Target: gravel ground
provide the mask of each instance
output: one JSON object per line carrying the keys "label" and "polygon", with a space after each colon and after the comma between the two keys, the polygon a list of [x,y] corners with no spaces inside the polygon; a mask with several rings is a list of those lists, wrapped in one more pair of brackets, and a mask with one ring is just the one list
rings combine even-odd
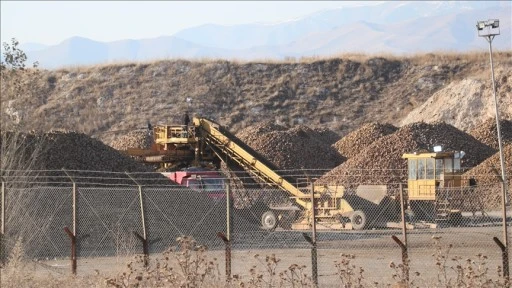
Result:
{"label": "gravel ground", "polygon": [[[458,264],[452,259],[459,255],[464,263],[466,259],[472,259],[477,265],[485,262],[484,266],[489,268],[488,276],[494,279],[499,279],[495,268],[502,263],[499,248],[491,238],[501,236],[501,227],[497,226],[488,227],[429,229],[413,231],[408,234],[409,254],[411,262],[411,279],[421,287],[431,287],[436,282],[440,271],[435,264],[436,255],[445,255],[447,262],[445,263],[449,278],[454,280],[456,276],[452,268]],[[363,269],[363,283],[370,287],[374,287],[373,282],[395,284],[392,276],[395,270],[390,267],[391,262],[397,264],[401,263],[401,251],[398,245],[390,238],[392,234],[403,240],[400,229],[389,231],[368,231],[364,233],[344,232],[319,232],[318,265],[318,271],[320,287],[340,287],[340,281],[335,263],[341,263],[342,259],[351,263],[347,268],[353,268],[355,273]],[[311,252],[310,248],[294,249],[270,248],[264,249],[240,249],[234,248],[232,252],[232,274],[238,274],[247,282],[250,276],[249,272],[253,267],[258,273],[265,274],[265,257],[274,254],[279,260],[276,271],[281,272],[287,270],[292,264],[305,265],[304,273],[311,276]],[[107,257],[103,258],[78,258],[78,275],[95,275],[95,270],[99,271],[104,275],[112,275],[123,272],[130,257]],[[51,260],[42,262],[37,269],[39,275],[45,275],[49,272],[60,274],[70,273],[70,260]],[[223,250],[215,250],[207,252],[209,259],[217,259],[219,270],[223,278],[225,263],[225,255]],[[296,239],[292,232],[277,231],[273,233],[282,234],[281,239]],[[484,261],[478,258],[479,252],[489,258]],[[354,255],[355,258],[341,256],[342,253],[346,255]],[[159,257],[159,254],[152,254],[151,258]],[[439,244],[435,244],[434,237],[438,238]],[[259,255],[261,262],[254,255]],[[414,273],[419,271],[419,276]]]}

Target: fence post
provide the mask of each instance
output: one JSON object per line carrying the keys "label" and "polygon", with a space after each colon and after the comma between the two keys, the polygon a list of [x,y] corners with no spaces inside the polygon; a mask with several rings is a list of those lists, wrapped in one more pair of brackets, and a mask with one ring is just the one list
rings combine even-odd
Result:
{"label": "fence post", "polygon": [[221,238],[224,242],[225,246],[225,264],[226,282],[231,282],[231,241],[232,219],[232,210],[231,191],[230,184],[226,182],[226,234],[221,232],[217,232],[217,237]]}
{"label": "fence post", "polygon": [[399,187],[400,193],[401,211],[402,231],[404,241],[403,242],[406,248],[408,246],[407,239],[407,225],[405,217],[405,204],[404,191],[402,183],[401,182]]}
{"label": "fence post", "polygon": [[[318,278],[317,259],[317,255],[316,222],[315,200],[314,193],[314,185],[315,184],[311,183],[311,207],[312,223],[311,221],[312,236],[309,242],[312,246],[311,250],[312,270],[312,278],[314,287],[318,287]],[[304,236],[305,237],[307,241],[309,239]]]}
{"label": "fence post", "polygon": [[[507,221],[507,210],[506,206],[508,205],[507,185],[505,175],[506,175],[504,170],[502,169],[503,177],[501,177],[501,187],[503,192],[502,199],[502,219],[503,235],[503,239],[504,243],[501,244],[505,247],[501,248],[504,260],[503,261],[503,270],[504,277],[509,278],[509,274],[508,253],[508,246],[509,240],[508,242]],[[503,156],[501,159],[503,168]],[[504,262],[506,258],[506,263]]]}
{"label": "fence post", "polygon": [[75,275],[76,275],[77,266],[76,249],[76,236],[70,231],[68,227],[63,228],[68,235],[71,240],[71,258],[72,266],[71,264],[72,270],[72,274]]}
{"label": "fence post", "polygon": [[407,247],[399,238],[394,235],[391,235],[392,239],[400,246],[402,253],[402,265],[403,263],[402,277],[405,282],[404,284],[409,284],[409,264]]}
{"label": "fence post", "polygon": [[226,272],[226,282],[230,282],[231,280],[231,248],[230,241],[226,236],[225,234],[221,232],[217,232],[217,237],[221,238],[223,241],[225,245],[225,256],[226,268],[225,266]]}
{"label": "fence post", "polygon": [[144,263],[144,267],[147,267],[149,263],[149,251],[147,235],[146,227],[145,222],[144,203],[143,198],[142,187],[128,172],[124,172],[138,187],[141,216],[143,235],[141,236],[134,232],[135,236],[141,241],[143,245]]}
{"label": "fence post", "polygon": [[0,198],[1,204],[1,216],[0,222],[1,220],[0,233],[0,263],[4,263],[5,259],[5,248],[4,243],[5,239],[5,219],[6,221],[5,213],[6,209],[5,192],[5,183],[2,179],[1,186],[1,200]]}
{"label": "fence post", "polygon": [[67,233],[71,240],[71,250],[72,270],[72,274],[76,275],[77,265],[77,224],[76,226],[77,219],[76,215],[77,206],[76,187],[76,183],[69,173],[62,167],[62,171],[69,177],[72,182],[72,227],[73,231],[71,232],[68,227],[64,228],[66,233]]}
{"label": "fence post", "polygon": [[509,278],[509,268],[508,251],[507,246],[504,245],[497,237],[493,237],[493,239],[495,242],[500,248],[502,252],[502,256],[503,272],[503,276],[508,282]]}
{"label": "fence post", "polygon": [[0,231],[3,236],[5,233],[5,213],[6,209],[5,204],[5,183],[3,180],[1,183],[1,204],[2,208],[1,213],[1,220],[0,218],[1,224]]}
{"label": "fence post", "polygon": [[409,263],[408,254],[407,231],[407,226],[405,216],[405,202],[403,185],[400,183],[399,187],[400,193],[401,217],[402,225],[403,243],[399,238],[392,234],[392,239],[400,246],[402,253],[402,262],[403,268],[402,273],[402,280],[406,282],[403,284],[409,284]]}

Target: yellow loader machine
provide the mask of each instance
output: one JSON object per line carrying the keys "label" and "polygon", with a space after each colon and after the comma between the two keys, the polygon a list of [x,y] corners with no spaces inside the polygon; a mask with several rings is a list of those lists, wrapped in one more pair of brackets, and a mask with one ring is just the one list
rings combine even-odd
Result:
{"label": "yellow loader machine", "polygon": [[472,208],[475,203],[471,203],[473,190],[475,183],[473,179],[466,179],[462,177],[461,160],[465,154],[463,151],[454,151],[448,152],[438,151],[430,153],[416,153],[404,154],[403,158],[407,159],[408,165],[407,200],[414,217],[422,220],[431,221],[443,221],[448,220],[454,222],[459,221],[462,217],[461,213],[464,208]]}
{"label": "yellow loader machine", "polygon": [[[210,166],[210,168],[219,168],[220,161],[224,161],[231,170],[243,171],[256,181],[279,188],[288,194],[294,205],[266,206],[254,210],[261,219],[261,227],[269,231],[279,226],[285,229],[308,229],[312,224],[313,208],[315,213],[316,225],[318,229],[363,229],[377,227],[396,227],[400,217],[400,203],[395,197],[389,196],[386,185],[360,185],[355,192],[347,193],[343,186],[336,186],[312,184],[300,188],[292,184],[293,180],[277,172],[277,168],[228,131],[215,122],[204,118],[194,117],[190,125],[162,125],[153,128],[154,143],[151,149],[128,149],[126,153],[148,163],[159,163],[161,170],[173,170],[193,166]],[[461,154],[446,152],[442,153],[405,154],[404,156],[409,162],[409,176],[407,201],[414,213],[425,218],[435,218],[443,213],[448,217],[453,216],[453,211],[449,210],[454,203],[450,188],[459,187],[466,184],[459,176]],[[441,199],[450,199],[448,205]],[[445,210],[440,209],[440,204],[444,205]],[[439,188],[449,188],[440,191]]]}

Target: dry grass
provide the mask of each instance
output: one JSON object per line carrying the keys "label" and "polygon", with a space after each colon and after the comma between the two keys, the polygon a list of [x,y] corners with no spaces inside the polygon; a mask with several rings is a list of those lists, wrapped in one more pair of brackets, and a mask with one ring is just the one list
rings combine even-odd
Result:
{"label": "dry grass", "polygon": [[[96,276],[90,277],[55,275],[36,275],[35,268],[38,264],[25,258],[21,239],[13,248],[6,264],[0,268],[2,287],[314,287],[312,279],[307,273],[309,269],[304,265],[293,264],[283,270],[280,266],[281,260],[274,255],[254,256],[259,264],[252,267],[247,276],[234,275],[230,280],[221,275],[217,259],[210,259],[205,246],[199,245],[192,237],[179,237],[177,241],[177,248],[169,248],[159,257],[151,258],[148,266],[144,265],[146,258],[142,255],[135,256],[133,260],[127,263],[124,271],[114,276],[105,276],[98,270]],[[491,272],[487,266],[487,256],[480,254],[476,255],[476,259],[466,259],[451,255],[451,246],[443,246],[439,237],[433,237],[435,250],[432,256],[436,268],[437,282],[428,282],[422,279],[423,273],[413,272],[408,282],[404,275],[407,265],[390,263],[391,273],[395,282],[389,283],[369,282],[365,277],[364,269],[351,263],[356,255],[340,254],[340,260],[334,263],[338,282],[331,285],[342,287],[486,287],[509,287],[509,282],[502,277],[502,268],[498,266],[498,279],[490,277]]]}
{"label": "dry grass", "polygon": [[94,276],[82,277],[69,275],[62,275],[49,273],[42,275],[36,273],[36,270],[41,268],[38,263],[26,258],[21,237],[14,246],[5,264],[0,266],[0,282],[2,287],[7,288],[32,287],[104,287],[105,283],[104,279],[98,276]]}

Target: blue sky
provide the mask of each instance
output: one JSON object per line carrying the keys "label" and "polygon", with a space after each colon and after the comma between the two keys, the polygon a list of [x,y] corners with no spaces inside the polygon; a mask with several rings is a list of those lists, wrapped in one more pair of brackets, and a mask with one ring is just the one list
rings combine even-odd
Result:
{"label": "blue sky", "polygon": [[8,42],[13,37],[22,43],[38,43],[48,45],[55,45],[70,37],[79,36],[99,41],[112,41],[124,39],[138,39],[172,35],[183,29],[209,23],[229,25],[259,22],[266,23],[284,21],[304,16],[325,9],[357,5],[361,5],[361,2],[353,1],[150,1],[0,1],[1,19],[1,42]]}

